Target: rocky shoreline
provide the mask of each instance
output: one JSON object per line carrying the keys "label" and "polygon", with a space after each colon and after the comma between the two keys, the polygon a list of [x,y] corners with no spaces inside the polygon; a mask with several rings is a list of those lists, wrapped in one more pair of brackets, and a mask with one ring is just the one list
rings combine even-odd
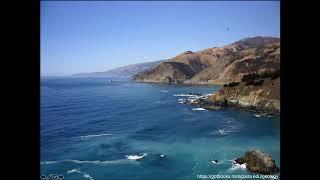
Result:
{"label": "rocky shoreline", "polygon": [[232,107],[244,110],[278,115],[280,112],[280,79],[279,77],[275,79],[269,78],[260,78],[256,81],[250,82],[252,84],[248,84],[248,82],[244,82],[234,83],[234,85],[227,85],[222,88],[216,93],[209,97],[208,102],[220,105],[224,107]]}
{"label": "rocky shoreline", "polygon": [[[226,107],[225,105],[219,102],[213,102],[209,101],[209,99],[212,95],[213,94],[208,94],[206,95],[202,95],[192,96],[187,99],[178,99],[179,103],[188,104],[195,106],[197,106],[204,109],[211,110],[215,110],[222,109]],[[191,94],[186,94],[189,95],[193,95]]]}
{"label": "rocky shoreline", "polygon": [[258,149],[253,149],[255,150],[251,150],[247,151],[243,157],[237,158],[234,160],[234,164],[245,165],[248,170],[255,173],[264,174],[268,174],[268,175],[277,173],[278,171],[279,173],[279,169],[276,165],[275,162],[272,158],[271,155],[267,154],[264,152]]}
{"label": "rocky shoreline", "polygon": [[264,116],[265,117],[271,117],[274,115],[278,115],[280,114],[276,112],[271,110],[258,108],[259,107],[251,106],[246,107],[236,104],[231,104],[227,102],[229,101],[213,101],[209,99],[212,98],[213,95],[211,94],[207,94],[209,95],[190,96],[192,97],[185,99],[178,99],[178,103],[188,104],[194,106],[208,110],[221,110],[226,108],[230,108],[238,110],[248,111],[256,113],[255,116],[258,117]]}
{"label": "rocky shoreline", "polygon": [[243,76],[240,82],[233,82],[225,85],[218,91],[211,95],[200,96],[197,98],[188,99],[183,102],[189,104],[195,105],[205,109],[212,110],[222,109],[229,107],[244,110],[277,115],[280,114],[280,70],[271,72],[259,74],[254,73]]}

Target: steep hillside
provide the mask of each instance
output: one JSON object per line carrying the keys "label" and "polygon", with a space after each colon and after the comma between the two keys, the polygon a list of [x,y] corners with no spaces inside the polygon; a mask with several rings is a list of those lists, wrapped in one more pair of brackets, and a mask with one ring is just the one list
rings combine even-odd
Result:
{"label": "steep hillside", "polygon": [[210,48],[198,52],[187,51],[160,64],[149,70],[141,72],[133,76],[136,81],[149,82],[176,82],[183,83],[206,84],[223,84],[241,80],[243,75],[251,73],[261,73],[269,71],[274,71],[280,69],[280,38],[264,37],[259,36],[252,38],[246,38],[226,46]]}

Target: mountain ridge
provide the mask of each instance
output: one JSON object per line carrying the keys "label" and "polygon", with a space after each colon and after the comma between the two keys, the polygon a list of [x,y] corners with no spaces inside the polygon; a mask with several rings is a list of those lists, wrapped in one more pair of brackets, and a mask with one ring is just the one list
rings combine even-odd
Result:
{"label": "mountain ridge", "polygon": [[166,61],[159,64],[153,68],[136,74],[132,78],[139,82],[169,82],[199,84],[223,84],[241,80],[243,75],[251,73],[260,73],[278,70],[280,66],[280,39],[275,37],[265,36],[258,36],[254,37],[241,39],[233,43],[219,47],[215,47],[193,52],[191,51],[186,51]]}
{"label": "mountain ridge", "polygon": [[74,74],[70,76],[77,77],[112,77],[116,76],[123,77],[130,77],[135,74],[139,72],[144,71],[148,69],[152,68],[157,65],[166,60],[159,60],[157,61],[146,62],[140,63],[131,64],[123,66],[122,66],[112,69],[106,71],[98,72],[80,73]]}

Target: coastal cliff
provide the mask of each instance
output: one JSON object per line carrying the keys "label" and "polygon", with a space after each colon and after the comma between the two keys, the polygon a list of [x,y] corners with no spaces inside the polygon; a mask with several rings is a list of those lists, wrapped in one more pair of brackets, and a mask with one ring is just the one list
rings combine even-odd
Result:
{"label": "coastal cliff", "polygon": [[188,101],[184,102],[199,106],[205,109],[215,110],[227,107],[233,107],[273,114],[280,114],[280,43],[279,38],[267,37],[256,37],[243,39],[229,45],[218,48],[211,48],[196,52],[187,51],[173,58],[163,62],[151,69],[139,73],[133,76],[133,79],[139,82],[155,82],[178,83],[203,84],[224,84],[223,88],[211,96],[202,97],[196,100]]}
{"label": "coastal cliff", "polygon": [[209,103],[217,104],[221,106],[228,106],[247,109],[250,110],[268,113],[275,114],[280,114],[280,77],[275,77],[273,78],[261,78],[256,81],[247,82],[231,83],[222,88],[207,99]]}
{"label": "coastal cliff", "polygon": [[182,103],[189,104],[197,106],[204,109],[211,110],[217,110],[222,109],[228,107],[244,109],[264,113],[265,115],[270,114],[280,114],[280,71],[274,71],[261,74],[249,74],[244,76],[241,80],[241,82],[233,82],[225,85],[219,90],[213,94],[205,95],[199,95],[195,97],[191,97],[179,102]]}
{"label": "coastal cliff", "polygon": [[250,73],[260,73],[278,70],[280,66],[280,38],[257,36],[259,37],[247,38],[243,39],[222,47],[209,48],[204,50],[195,52],[187,51],[175,57],[163,62],[151,69],[138,73],[133,76],[133,79],[139,82],[156,82],[179,83],[202,84],[222,84],[240,81],[243,76]]}

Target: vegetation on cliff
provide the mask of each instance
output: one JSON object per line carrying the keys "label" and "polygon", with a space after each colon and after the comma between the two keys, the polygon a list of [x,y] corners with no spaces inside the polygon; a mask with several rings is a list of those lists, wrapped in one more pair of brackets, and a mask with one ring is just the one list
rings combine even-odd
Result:
{"label": "vegetation on cliff", "polygon": [[[264,76],[267,78],[263,78],[259,75],[250,75],[245,78],[242,82],[233,83],[225,85],[225,86],[211,96],[208,100],[209,103],[217,104],[219,105],[232,107],[243,108],[250,110],[265,112],[273,114],[277,114],[280,113],[280,77],[274,79],[275,76]],[[258,78],[252,78],[256,76]]]}
{"label": "vegetation on cliff", "polygon": [[[251,73],[255,73],[259,74],[278,70],[280,65],[280,42],[279,38],[265,37],[257,36],[259,37],[246,38],[226,46],[210,48],[195,52],[187,51],[162,63],[147,71],[141,72],[133,76],[134,80],[142,82],[174,82],[198,84],[223,84],[242,81],[241,80],[243,76]],[[259,82],[253,82],[250,84],[259,84]]]}

